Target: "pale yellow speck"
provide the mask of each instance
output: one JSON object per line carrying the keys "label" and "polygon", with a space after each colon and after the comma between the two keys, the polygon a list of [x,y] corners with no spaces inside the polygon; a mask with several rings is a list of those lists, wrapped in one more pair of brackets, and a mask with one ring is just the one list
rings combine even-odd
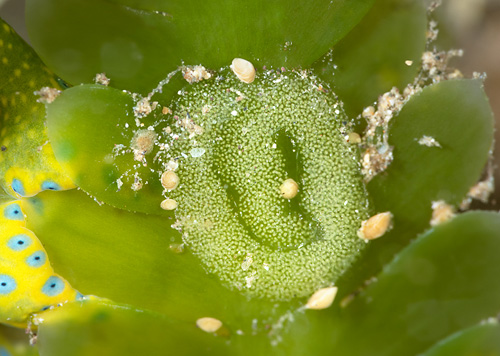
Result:
{"label": "pale yellow speck", "polygon": [[14,74],[16,77],[20,77],[21,75],[21,71],[20,69],[16,69],[14,70]]}
{"label": "pale yellow speck", "polygon": [[175,172],[171,171],[167,171],[162,174],[161,179],[161,183],[164,188],[168,190],[172,190],[176,188],[180,182],[179,178]]}
{"label": "pale yellow speck", "polygon": [[338,290],[338,288],[334,286],[331,287],[323,288],[316,291],[309,299],[305,307],[306,309],[310,309],[319,310],[327,308],[331,306],[334,300]]}
{"label": "pale yellow speck", "polygon": [[385,212],[374,215],[367,220],[362,222],[361,228],[359,229],[357,233],[359,237],[366,240],[370,240],[378,238],[385,234],[391,227],[392,221],[393,216],[391,212]]}
{"label": "pale yellow speck", "polygon": [[359,134],[355,132],[350,132],[348,136],[348,142],[356,144],[361,142],[361,138]]}
{"label": "pale yellow speck", "polygon": [[283,198],[287,199],[291,199],[293,198],[297,195],[299,188],[298,184],[292,179],[290,178],[286,180],[285,180],[281,186],[280,187],[280,192]]}
{"label": "pale yellow speck", "polygon": [[256,73],[255,69],[252,63],[244,59],[238,58],[234,58],[230,67],[230,68],[240,80],[246,83],[251,83],[254,81]]}
{"label": "pale yellow speck", "polygon": [[161,208],[165,210],[174,210],[178,207],[178,203],[175,200],[171,199],[166,199],[161,202]]}
{"label": "pale yellow speck", "polygon": [[202,330],[206,332],[211,333],[216,332],[222,326],[222,322],[219,320],[214,318],[208,317],[203,317],[205,318],[201,318],[196,321],[196,325]]}
{"label": "pale yellow speck", "polygon": [[23,62],[22,65],[23,69],[28,69],[26,70],[30,69],[30,65],[26,62]]}
{"label": "pale yellow speck", "polygon": [[2,59],[2,63],[5,64],[9,63],[8,62],[8,58],[7,57],[3,57]]}
{"label": "pale yellow speck", "polygon": [[36,84],[35,84],[34,80],[30,80],[28,83],[28,84],[30,88],[34,88]]}
{"label": "pale yellow speck", "polygon": [[432,202],[432,217],[430,223],[431,226],[436,226],[449,220],[455,216],[455,211],[454,207],[441,200]]}

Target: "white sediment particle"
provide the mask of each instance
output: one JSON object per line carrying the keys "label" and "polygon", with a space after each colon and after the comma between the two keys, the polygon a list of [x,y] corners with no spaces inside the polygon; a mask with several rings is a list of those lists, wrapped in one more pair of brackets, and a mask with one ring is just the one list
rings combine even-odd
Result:
{"label": "white sediment particle", "polygon": [[205,149],[203,148],[196,147],[192,149],[191,148],[190,155],[194,158],[201,157],[205,153]]}
{"label": "white sediment particle", "polygon": [[432,217],[430,223],[431,226],[436,226],[440,224],[449,220],[455,216],[455,208],[444,201],[440,200],[441,201],[436,201],[432,202]]}
{"label": "white sediment particle", "polygon": [[437,147],[441,148],[441,146],[439,142],[434,138],[433,137],[424,135],[418,141],[419,144],[424,146],[431,147]]}
{"label": "white sediment particle", "polygon": [[253,262],[253,255],[249,253],[245,258],[241,265],[242,270],[245,271],[249,269]]}
{"label": "white sediment particle", "polygon": [[96,84],[100,84],[106,86],[108,86],[110,82],[110,80],[106,75],[105,73],[98,73],[94,79],[94,81]]}
{"label": "white sediment particle", "polygon": [[48,87],[43,87],[39,90],[34,92],[34,94],[39,96],[40,97],[36,101],[45,104],[49,104],[51,103],[60,95],[61,91],[57,89]]}
{"label": "white sediment particle", "polygon": [[134,113],[135,118],[142,118],[150,114],[153,109],[153,108],[148,98],[141,98],[134,107],[133,109]]}
{"label": "white sediment particle", "polygon": [[177,162],[172,160],[167,163],[165,169],[166,167],[166,171],[167,170],[175,171],[178,167],[179,166]]}
{"label": "white sediment particle", "polygon": [[212,77],[211,73],[207,71],[207,70],[204,66],[198,65],[196,66],[187,66],[181,67],[184,79],[190,84],[196,83],[201,81],[205,79],[209,79]]}

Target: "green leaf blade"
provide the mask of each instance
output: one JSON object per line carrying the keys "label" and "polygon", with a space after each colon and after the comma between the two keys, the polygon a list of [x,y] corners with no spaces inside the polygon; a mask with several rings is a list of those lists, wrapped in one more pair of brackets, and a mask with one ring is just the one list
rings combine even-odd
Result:
{"label": "green leaf blade", "polygon": [[[421,1],[405,1],[383,0],[376,3],[353,31],[333,47],[332,54],[325,57],[313,65],[320,77],[333,85],[335,91],[343,101],[346,113],[353,118],[360,114],[364,107],[370,105],[383,93],[388,91],[393,87],[397,87],[401,90],[408,84],[412,82],[419,70],[420,57],[425,49],[427,22],[425,4]],[[409,66],[404,63],[409,60],[413,63]]]}
{"label": "green leaf blade", "polygon": [[[365,257],[351,273],[355,276],[350,282],[351,288],[354,281],[358,282],[370,278],[373,273],[386,263],[413,238],[428,227],[432,213],[432,202],[442,200],[457,207],[465,197],[471,187],[478,181],[489,158],[493,137],[493,117],[489,103],[482,87],[482,82],[477,80],[454,80],[443,82],[424,88],[422,92],[411,98],[396,118],[393,117],[389,131],[389,144],[394,147],[394,160],[386,170],[371,180],[367,187],[377,212],[390,211],[394,214],[394,229],[381,238],[371,242]],[[417,142],[425,135],[435,138],[442,147],[428,147]]]}
{"label": "green leaf blade", "polygon": [[264,0],[240,2],[228,1],[205,2],[197,0],[168,2],[164,1],[90,1],[32,0],[27,2],[27,23],[33,45],[50,66],[64,78],[74,84],[90,81],[97,73],[106,72],[115,86],[144,94],[183,62],[190,65],[201,64],[213,69],[228,65],[234,57],[241,57],[254,62],[256,67],[308,67],[351,30],[373,4],[373,0],[352,2],[323,0],[314,2],[288,1],[269,2]]}
{"label": "green leaf blade", "polygon": [[49,356],[69,355],[78,356],[101,355],[150,355],[171,354],[182,355],[205,354],[210,351],[220,355],[228,354],[225,344],[225,338],[218,338],[197,328],[195,323],[190,324],[176,321],[154,313],[125,306],[102,300],[87,300],[82,302],[70,303],[39,315],[40,320],[38,339],[38,345],[41,356]]}
{"label": "green leaf blade", "polygon": [[489,320],[480,324],[458,332],[443,340],[438,343],[425,352],[420,356],[442,356],[451,355],[456,356],[479,355],[497,356],[500,355],[500,328],[498,324],[498,320]]}
{"label": "green leaf blade", "polygon": [[[433,229],[420,237],[397,256],[377,277],[376,282],[371,285],[344,310],[337,353],[345,353],[379,355],[414,354],[425,350],[441,339],[461,329],[472,326],[491,315],[496,315],[500,309],[500,284],[496,281],[500,268],[496,262],[500,244],[500,218],[497,213],[473,212],[460,215],[451,221]],[[362,338],[363,342],[354,342]]]}

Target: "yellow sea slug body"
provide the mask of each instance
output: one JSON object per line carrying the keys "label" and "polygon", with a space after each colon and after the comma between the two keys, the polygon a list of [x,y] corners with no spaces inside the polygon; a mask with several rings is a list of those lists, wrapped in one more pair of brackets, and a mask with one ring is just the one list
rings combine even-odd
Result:
{"label": "yellow sea slug body", "polygon": [[0,322],[22,327],[31,313],[37,312],[54,305],[75,299],[82,295],[75,290],[61,277],[55,273],[50,264],[45,250],[35,234],[26,228],[25,218],[19,200],[0,205]]}

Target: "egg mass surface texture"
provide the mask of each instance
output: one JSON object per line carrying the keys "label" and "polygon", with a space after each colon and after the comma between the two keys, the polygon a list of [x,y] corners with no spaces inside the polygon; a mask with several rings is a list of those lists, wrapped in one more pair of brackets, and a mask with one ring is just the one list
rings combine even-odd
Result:
{"label": "egg mass surface texture", "polygon": [[[168,196],[179,203],[175,215],[182,229],[183,240],[200,259],[209,272],[216,274],[228,288],[240,290],[249,295],[277,300],[288,300],[311,295],[317,289],[333,283],[353,262],[366,243],[358,238],[356,232],[368,215],[368,199],[360,172],[358,147],[346,142],[345,136],[350,130],[349,122],[337,97],[306,71],[270,71],[259,73],[252,84],[241,82],[228,68],[215,78],[191,85],[181,91],[171,107],[179,120],[188,119],[203,128],[202,135],[192,135],[179,125],[175,126],[176,141],[171,143],[170,157],[180,157],[177,172],[182,184]],[[298,193],[292,200],[284,199],[279,187],[290,177],[301,187]],[[202,148],[206,152],[201,156],[194,157],[188,153],[194,148]]]}

